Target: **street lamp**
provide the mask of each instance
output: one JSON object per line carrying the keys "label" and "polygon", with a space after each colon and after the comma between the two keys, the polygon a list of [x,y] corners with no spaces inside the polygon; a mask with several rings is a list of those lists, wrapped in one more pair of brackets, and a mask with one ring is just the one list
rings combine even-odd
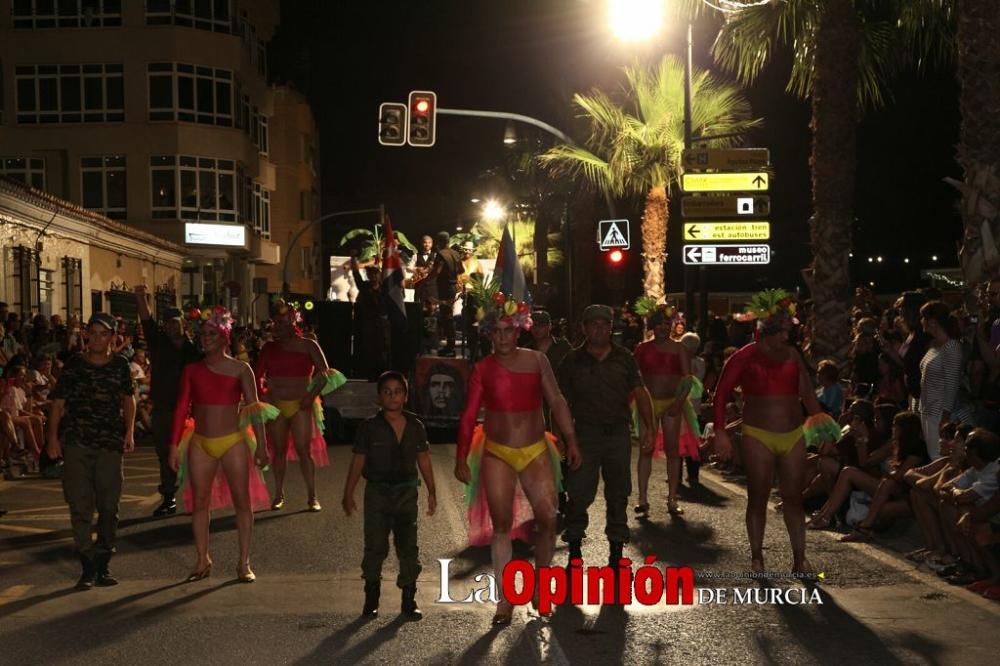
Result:
{"label": "street lamp", "polygon": [[506,218],[506,211],[502,205],[495,199],[488,199],[483,206],[483,218],[489,222],[498,222]]}
{"label": "street lamp", "polygon": [[509,121],[506,123],[503,141],[504,145],[513,145],[517,143],[517,133],[513,121]]}
{"label": "street lamp", "polygon": [[611,27],[617,37],[625,41],[640,41],[650,38],[660,30],[663,20],[663,0],[610,0],[608,8]]}

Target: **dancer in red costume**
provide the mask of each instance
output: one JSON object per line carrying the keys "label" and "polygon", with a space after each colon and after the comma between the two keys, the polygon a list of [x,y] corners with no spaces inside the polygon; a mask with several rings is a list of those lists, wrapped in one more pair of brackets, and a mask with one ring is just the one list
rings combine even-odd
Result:
{"label": "dancer in red costume", "polygon": [[324,436],[323,412],[319,396],[328,394],[346,382],[344,375],[328,367],[323,351],[315,341],[303,337],[298,325],[301,321],[301,316],[295,304],[278,301],[274,318],[273,341],[266,343],[261,351],[256,371],[262,386],[266,383],[265,395],[268,401],[280,410],[280,417],[269,423],[267,429],[273,456],[275,491],[272,509],[279,510],[285,505],[284,484],[287,460],[298,460],[308,493],[308,509],[316,513],[322,509],[316,493],[315,467],[330,465]]}
{"label": "dancer in red costume", "polygon": [[[569,408],[560,391],[550,364],[543,353],[517,347],[518,333],[531,327],[530,311],[527,303],[517,304],[481,284],[475,288],[477,302],[490,304],[488,315],[481,306],[478,312],[481,328],[491,336],[494,352],[476,365],[469,380],[466,405],[460,423],[455,476],[467,486],[470,524],[470,543],[477,545],[489,540],[494,570],[498,578],[512,557],[512,537],[530,538],[530,527],[518,510],[516,496],[518,481],[530,505],[533,520],[536,566],[549,566],[554,552],[558,489],[561,483],[560,456],[552,437],[545,432],[542,407],[543,396],[565,441],[568,464],[575,470],[581,462]],[[509,601],[501,600],[493,620],[494,624],[510,624],[513,608]],[[486,408],[484,425],[477,428],[476,420],[482,402]]]}
{"label": "dancer in red costume", "polygon": [[[720,459],[727,460],[732,454],[732,444],[726,432],[726,403],[735,386],[741,386],[743,398],[742,455],[748,478],[748,501],[746,520],[750,544],[752,569],[756,572],[764,571],[763,540],[767,513],[767,505],[776,467],[779,475],[784,518],[791,541],[794,573],[813,573],[805,555],[805,530],[802,491],[805,485],[806,445],[839,438],[840,427],[820,408],[807,370],[798,352],[788,344],[788,331],[798,321],[794,318],[795,305],[785,291],[774,289],[755,294],[747,311],[747,319],[757,319],[759,339],[732,355],[724,366],[714,398],[715,451]],[[802,412],[803,406],[810,415],[803,424]]]}
{"label": "dancer in red costume", "polygon": [[[688,398],[701,396],[701,383],[692,375],[690,354],[684,345],[670,337],[678,321],[683,323],[683,315],[670,305],[641,308],[637,302],[637,313],[647,317],[647,326],[653,329],[654,338],[637,346],[634,356],[653,402],[653,414],[657,429],[662,431],[662,439],[667,460],[668,496],[668,510],[671,515],[680,515],[684,511],[679,507],[677,496],[681,478],[681,464],[683,455],[698,458],[698,423]],[[647,491],[652,470],[653,449],[641,448],[637,467],[639,500],[634,512],[642,516],[648,516],[649,508]]]}
{"label": "dancer in red costume", "polygon": [[198,562],[187,581],[193,581],[208,577],[213,564],[208,552],[210,510],[231,505],[235,508],[239,545],[237,577],[240,582],[253,582],[256,578],[250,567],[249,557],[254,509],[267,507],[269,500],[266,486],[254,462],[262,467],[267,465],[267,451],[264,430],[264,421],[277,416],[277,408],[258,402],[256,381],[250,366],[231,357],[229,351],[232,321],[229,311],[220,306],[202,313],[191,311],[191,319],[201,322],[200,341],[206,357],[203,361],[185,366],[173,424],[170,465],[175,471],[180,467],[179,486],[187,476],[191,480],[183,496],[191,515]]}

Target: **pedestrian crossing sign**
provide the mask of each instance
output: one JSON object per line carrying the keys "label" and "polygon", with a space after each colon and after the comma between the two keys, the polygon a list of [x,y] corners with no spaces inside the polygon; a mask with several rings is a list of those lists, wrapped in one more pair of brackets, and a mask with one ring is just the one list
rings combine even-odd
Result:
{"label": "pedestrian crossing sign", "polygon": [[603,220],[599,222],[598,235],[598,240],[601,251],[608,251],[616,249],[630,249],[630,243],[629,222],[626,218],[619,220]]}

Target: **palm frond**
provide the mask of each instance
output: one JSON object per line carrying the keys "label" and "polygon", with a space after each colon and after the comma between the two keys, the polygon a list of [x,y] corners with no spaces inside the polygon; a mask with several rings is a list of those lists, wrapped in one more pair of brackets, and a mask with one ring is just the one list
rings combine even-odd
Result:
{"label": "palm frond", "polygon": [[399,244],[407,249],[411,252],[415,253],[417,249],[415,246],[407,237],[403,232],[394,230],[394,234]]}
{"label": "palm frond", "polygon": [[363,228],[359,228],[348,231],[340,240],[339,244],[344,245],[355,238],[364,237],[374,238],[374,234],[371,229]]}

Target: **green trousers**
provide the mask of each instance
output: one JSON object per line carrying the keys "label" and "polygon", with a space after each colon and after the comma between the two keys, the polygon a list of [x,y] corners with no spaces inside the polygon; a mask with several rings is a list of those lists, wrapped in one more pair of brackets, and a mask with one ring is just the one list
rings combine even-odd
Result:
{"label": "green trousers", "polygon": [[[123,480],[123,452],[66,445],[63,450],[64,467],[62,480],[65,500],[69,504],[72,531],[77,552],[92,559],[95,555],[109,555],[115,551],[119,505]],[[92,538],[92,524],[95,507],[98,512],[96,545]]]}
{"label": "green trousers", "polygon": [[389,536],[392,532],[395,550],[399,561],[399,574],[396,585],[401,588],[415,584],[421,569],[419,558],[417,533],[418,491],[416,486],[402,486],[370,482],[366,484],[364,502],[364,554],[362,562],[362,575],[367,582],[375,582],[381,579],[382,565],[389,553]]}
{"label": "green trousers", "polygon": [[575,428],[583,463],[578,470],[570,470],[565,482],[565,487],[568,497],[563,540],[568,541],[582,540],[585,536],[589,521],[588,511],[596,496],[599,480],[603,477],[606,508],[606,521],[605,534],[610,541],[627,542],[630,534],[627,519],[627,509],[631,488],[631,441],[627,424],[624,419],[620,424],[604,427],[577,422]]}

